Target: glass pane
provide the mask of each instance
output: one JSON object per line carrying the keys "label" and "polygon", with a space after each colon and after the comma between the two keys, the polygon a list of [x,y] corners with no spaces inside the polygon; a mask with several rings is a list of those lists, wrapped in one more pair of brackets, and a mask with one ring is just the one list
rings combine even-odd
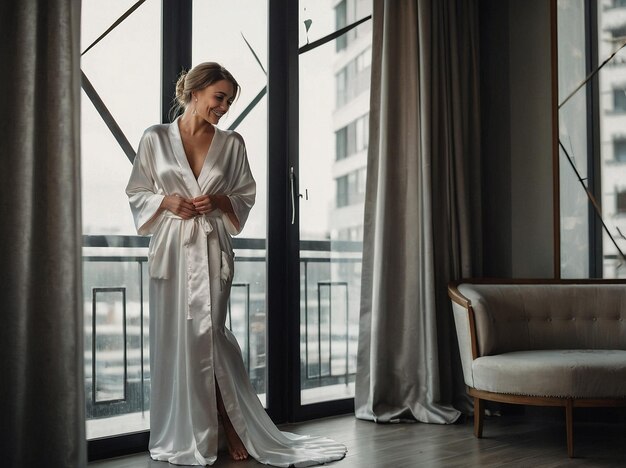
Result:
{"label": "glass pane", "polygon": [[[565,150],[560,147],[560,206],[561,228],[561,275],[565,278],[584,278],[589,276],[589,203],[583,186],[576,175],[576,170],[586,184],[588,168],[588,151],[587,130],[588,124],[587,99],[587,88],[582,88],[559,110],[559,139]],[[559,0],[558,5],[558,31],[559,103],[568,97],[586,77],[585,0]]]}
{"label": "glass pane", "polygon": [[[299,81],[300,85],[300,147],[299,176],[301,196],[300,200],[301,320],[301,404],[353,397],[357,350],[362,246],[363,198],[366,178],[371,57],[371,25],[368,21],[368,34],[360,34],[356,39],[331,42],[300,55]],[[339,16],[358,8],[359,14],[366,17],[371,11],[371,1],[310,1],[300,0],[301,20],[312,19],[312,25],[324,25],[328,31],[346,21]]]}
{"label": "glass pane", "polygon": [[[157,0],[148,0],[81,58],[81,68],[132,146],[136,150],[143,131],[149,126],[160,121],[161,2]],[[131,168],[131,163],[83,90],[82,96],[81,123],[82,165],[82,213],[84,234],[136,234],[125,191]],[[85,37],[98,37],[135,2],[103,2],[96,0],[84,0],[82,4],[82,31],[83,43],[86,48],[92,41],[85,42]],[[112,19],[109,23],[103,23],[102,16]]]}
{"label": "glass pane", "polygon": [[[372,10],[372,0],[342,0],[338,1],[300,0],[300,23],[299,44],[302,46],[322,38],[371,14]],[[371,21],[367,21],[336,40],[334,47],[337,52],[343,51],[352,42],[358,39],[367,42],[371,41]]]}
{"label": "glass pane", "polygon": [[[244,229],[235,239],[235,274],[230,301],[228,325],[235,335],[241,348],[251,381],[262,403],[266,402],[266,273],[265,250],[267,199],[267,100],[264,93],[267,83],[267,0],[197,0],[193,2],[192,61],[194,65],[206,61],[218,62],[230,71],[241,86],[241,94],[226,116],[220,120],[219,127],[225,129],[234,129],[243,136],[252,172],[257,183],[256,203]],[[245,113],[245,118],[235,127],[237,120]],[[262,95],[257,104],[253,103]]]}
{"label": "glass pane", "polygon": [[[149,429],[149,371],[147,281],[147,243],[128,236],[136,234],[124,189],[131,171],[131,162],[84,91],[82,95],[81,126],[82,205],[83,233],[88,235],[83,248],[83,286],[85,322],[85,373],[87,436],[90,439]],[[131,146],[136,149],[144,129],[160,121],[160,83],[161,1],[148,0],[82,57],[81,68],[113,117]],[[84,50],[117,20],[135,1],[102,2],[97,0],[82,0],[82,42]]]}
{"label": "glass pane", "polygon": [[[622,252],[626,252],[626,177],[626,48],[620,51],[599,73],[601,174],[602,193],[601,202],[604,220]],[[626,41],[626,1],[602,0],[598,2],[598,50],[600,64]],[[619,258],[618,251],[608,235],[603,233],[603,276],[607,278],[626,278],[626,262]]]}
{"label": "glass pane", "polygon": [[119,256],[108,248],[86,248],[83,267],[85,308],[85,359],[87,427],[91,439],[140,430],[148,429],[149,389],[148,307],[147,298],[146,256],[129,257]]}
{"label": "glass pane", "polygon": [[125,400],[126,370],[126,301],[124,288],[93,288],[93,295],[93,342],[92,363],[95,370],[93,380],[94,404]]}

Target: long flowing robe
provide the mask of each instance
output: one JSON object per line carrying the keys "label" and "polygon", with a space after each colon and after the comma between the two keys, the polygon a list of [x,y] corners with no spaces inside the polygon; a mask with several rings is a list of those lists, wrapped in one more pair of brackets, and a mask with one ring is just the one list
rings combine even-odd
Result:
{"label": "long flowing robe", "polygon": [[217,128],[198,178],[194,175],[187,160],[177,121],[170,124],[156,125],[146,130],[142,138],[126,190],[138,233],[152,236],[149,248],[150,303],[151,429],[149,447],[151,458],[181,465],[210,465],[216,461],[218,449],[218,416],[216,400],[216,381],[219,387],[228,416],[249,454],[261,463],[279,466],[307,466],[342,459],[345,455],[346,447],[326,438],[296,435],[278,430],[261,405],[245,369],[240,349],[234,336],[225,326],[227,307],[234,270],[234,258],[231,236],[239,232],[226,214],[218,210],[187,220],[159,207],[165,195],[175,195],[192,198],[205,194],[223,194],[229,197],[241,231],[255,199],[256,185],[249,168],[244,142],[237,133]]}

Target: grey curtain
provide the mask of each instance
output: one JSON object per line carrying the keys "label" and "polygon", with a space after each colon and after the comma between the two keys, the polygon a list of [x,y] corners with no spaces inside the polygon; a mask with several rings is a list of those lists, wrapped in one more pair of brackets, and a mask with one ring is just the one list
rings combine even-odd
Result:
{"label": "grey curtain", "polygon": [[456,278],[480,274],[481,250],[477,2],[473,0],[374,0],[370,138],[365,206],[361,312],[356,386],[355,411],[358,418],[382,422],[409,421],[452,423],[459,417],[459,409],[469,410],[463,382],[450,304],[446,288],[449,281]]}
{"label": "grey curtain", "polygon": [[2,166],[0,172],[0,298],[2,314],[0,329],[0,465],[8,467],[79,467],[86,464],[84,408],[82,307],[79,158],[80,50],[80,0],[21,0],[0,2],[0,29],[2,33],[0,87],[0,150]]}

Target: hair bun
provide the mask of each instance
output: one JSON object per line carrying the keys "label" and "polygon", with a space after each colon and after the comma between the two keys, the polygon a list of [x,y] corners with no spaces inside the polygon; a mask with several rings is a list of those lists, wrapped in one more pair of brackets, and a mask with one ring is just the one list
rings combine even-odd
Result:
{"label": "hair bun", "polygon": [[181,106],[185,106],[187,102],[185,95],[185,79],[187,75],[188,71],[182,70],[177,80],[176,87],[176,99]]}

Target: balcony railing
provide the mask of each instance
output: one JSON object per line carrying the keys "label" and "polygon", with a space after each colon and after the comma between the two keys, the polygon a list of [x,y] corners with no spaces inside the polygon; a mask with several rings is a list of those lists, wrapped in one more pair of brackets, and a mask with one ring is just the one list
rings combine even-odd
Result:
{"label": "balcony railing", "polygon": [[[149,238],[138,236],[103,235],[99,236],[84,236],[85,366],[88,420],[147,411],[149,407],[150,390],[147,252]],[[301,272],[301,389],[313,389],[341,384],[346,385],[354,381],[356,365],[357,332],[361,258],[361,242],[302,241],[300,258]],[[265,239],[234,238],[236,265],[226,324],[237,337],[252,384],[263,401],[266,385]]]}

